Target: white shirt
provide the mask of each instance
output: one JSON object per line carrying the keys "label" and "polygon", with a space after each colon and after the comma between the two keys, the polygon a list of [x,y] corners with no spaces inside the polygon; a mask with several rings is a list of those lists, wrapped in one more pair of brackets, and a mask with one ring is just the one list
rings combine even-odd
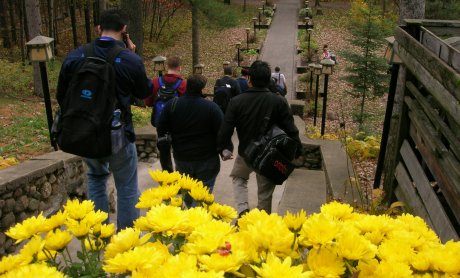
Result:
{"label": "white shirt", "polygon": [[284,74],[277,72],[275,72],[271,74],[271,77],[275,79],[276,80],[276,84],[277,84],[282,88],[284,89],[285,79],[285,78]]}

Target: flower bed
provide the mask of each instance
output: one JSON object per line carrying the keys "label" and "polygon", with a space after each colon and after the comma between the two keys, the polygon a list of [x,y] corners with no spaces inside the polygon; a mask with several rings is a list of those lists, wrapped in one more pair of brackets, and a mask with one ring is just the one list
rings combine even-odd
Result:
{"label": "flower bed", "polygon": [[[397,277],[446,275],[441,277],[457,277],[460,273],[460,243],[451,241],[443,245],[436,235],[421,218],[406,214],[393,218],[386,215],[376,216],[354,212],[351,206],[334,202],[321,206],[321,212],[307,216],[304,211],[294,214],[287,213],[284,217],[254,209],[237,221],[238,226],[231,224],[238,213],[231,207],[214,203],[214,198],[200,182],[178,173],[151,172],[151,176],[160,186],[147,190],[141,195],[137,207],[147,209],[147,213],[135,221],[134,227],[115,233],[114,224],[101,224],[108,218],[106,213],[93,210],[94,206],[90,201],[68,201],[63,210],[48,219],[41,215],[27,219],[11,228],[6,234],[19,242],[26,241],[19,254],[3,257],[0,263],[0,275],[7,277],[54,277],[75,276],[146,277]],[[66,247],[74,237],[81,241],[81,249],[77,255],[79,262],[73,261]],[[197,206],[187,209],[183,201],[186,195],[191,195]]]}

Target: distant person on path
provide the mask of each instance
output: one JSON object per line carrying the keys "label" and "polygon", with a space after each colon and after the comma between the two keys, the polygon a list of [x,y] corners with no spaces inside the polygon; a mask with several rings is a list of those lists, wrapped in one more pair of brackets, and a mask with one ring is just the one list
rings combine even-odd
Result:
{"label": "distant person on path", "polygon": [[[163,108],[168,100],[158,96],[164,91],[168,91],[172,92],[170,99],[176,96],[181,96],[185,94],[186,88],[186,82],[181,75],[181,58],[174,56],[167,58],[166,64],[167,68],[167,73],[160,77],[153,78],[153,91],[151,95],[143,101],[146,106],[153,107],[151,119],[151,124],[156,127],[159,120],[159,115],[163,112],[158,110]],[[167,144],[167,138],[158,137],[159,143],[157,146],[160,153],[160,163],[163,170],[170,172],[174,171],[171,155],[171,149],[169,144]],[[165,142],[165,144],[161,143]]]}
{"label": "distant person on path", "polygon": [[[233,181],[235,202],[240,216],[249,211],[248,198],[248,189],[247,184],[250,174],[253,170],[246,163],[243,158],[245,149],[252,140],[256,140],[261,134],[261,124],[266,116],[270,115],[269,126],[276,124],[300,145],[299,132],[294,123],[294,120],[289,107],[285,98],[277,94],[274,94],[267,89],[271,79],[271,69],[267,62],[259,61],[255,61],[249,69],[249,85],[250,87],[246,93],[238,95],[231,100],[224,118],[224,122],[219,132],[218,141],[219,149],[224,149],[228,146],[235,128],[236,128],[239,141],[238,151],[231,174]],[[268,213],[271,213],[272,201],[272,197],[275,186],[273,182],[261,175],[256,174],[258,190],[258,203],[257,208],[264,210]],[[299,152],[302,148],[298,148]]]}
{"label": "distant person on path", "polygon": [[280,72],[280,69],[277,65],[275,68],[275,72],[271,74],[271,76],[275,81],[275,83],[278,88],[279,93],[284,96],[287,94],[287,89],[285,75]]}
{"label": "distant person on path", "polygon": [[217,150],[217,135],[220,127],[223,121],[223,114],[218,105],[204,98],[202,91],[206,84],[207,80],[202,74],[194,74],[187,77],[187,93],[182,97],[173,99],[167,103],[158,123],[157,129],[159,137],[164,137],[168,132],[171,136],[171,142],[177,171],[202,181],[208,187],[210,192],[212,192],[216,178],[220,170],[220,165],[219,154]]}
{"label": "distant person on path", "polygon": [[[112,65],[115,73],[115,90],[117,101],[116,107],[120,114],[120,121],[116,121],[119,129],[121,128],[125,137],[119,151],[108,156],[99,159],[83,158],[88,167],[88,191],[89,197],[95,204],[95,209],[109,213],[109,204],[106,189],[106,184],[111,172],[113,172],[117,194],[117,229],[123,229],[133,225],[133,221],[139,217],[139,209],[135,208],[139,195],[137,168],[137,151],[134,143],[135,137],[132,121],[130,102],[132,96],[143,99],[150,94],[152,87],[151,81],[147,77],[143,63],[140,57],[134,53],[136,47],[126,34],[126,49],[123,40],[123,36],[126,32],[128,21],[127,15],[122,10],[105,10],[100,17],[100,25],[97,27],[101,36],[91,43],[93,53],[87,55],[100,57],[106,59],[115,47],[125,48],[116,56]],[[57,100],[61,108],[69,99],[68,90],[72,85],[71,81],[80,67],[84,63],[87,53],[84,45],[69,53],[62,65],[59,77],[57,91]],[[87,100],[91,100],[91,94],[82,92],[80,98],[86,97]]]}
{"label": "distant person on path", "polygon": [[246,92],[249,87],[248,82],[248,73],[249,73],[248,69],[244,68],[241,71],[241,75],[237,80],[239,84],[241,92],[242,93]]}
{"label": "distant person on path", "polygon": [[331,59],[330,53],[328,49],[328,45],[326,43],[323,47],[322,59]]}
{"label": "distant person on path", "polygon": [[214,94],[213,101],[220,107],[224,114],[225,114],[230,99],[236,96],[241,93],[241,90],[239,84],[232,76],[233,72],[231,67],[227,66],[224,69],[224,76],[216,81],[214,88]]}

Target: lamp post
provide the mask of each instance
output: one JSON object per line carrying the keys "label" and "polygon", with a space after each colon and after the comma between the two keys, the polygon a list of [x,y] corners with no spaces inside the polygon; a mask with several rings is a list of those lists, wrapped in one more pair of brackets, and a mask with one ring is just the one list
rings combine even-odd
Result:
{"label": "lamp post", "polygon": [[193,66],[193,74],[202,74],[203,72],[204,65],[202,64],[197,64]]}
{"label": "lamp post", "polygon": [[388,140],[390,124],[394,101],[396,89],[397,81],[401,60],[394,50],[394,37],[388,37],[386,39],[388,43],[384,56],[388,64],[391,65],[391,76],[388,95],[385,115],[380,146],[380,150],[378,159],[374,181],[373,188],[378,188],[380,185],[381,178],[386,151],[386,147]]}
{"label": "lamp post", "polygon": [[316,126],[317,110],[318,97],[319,93],[318,91],[319,89],[319,76],[321,75],[322,71],[322,65],[318,64],[314,64],[313,71],[313,72],[316,76],[316,89],[315,96],[314,115],[314,126]]}
{"label": "lamp post", "polygon": [[240,64],[240,54],[241,42],[237,42],[236,44],[237,52],[237,65],[239,68]]}
{"label": "lamp post", "polygon": [[154,71],[157,71],[159,76],[162,76],[162,72],[165,71],[165,65],[166,57],[158,55],[159,56],[154,57],[152,61],[154,62]]}
{"label": "lamp post", "polygon": [[250,28],[246,28],[246,36],[247,50],[249,50],[249,38]]}
{"label": "lamp post", "polygon": [[310,95],[309,100],[311,100],[313,96],[312,87],[314,67],[315,65],[314,63],[310,63],[308,66],[308,67],[310,74],[310,82],[309,93]]}
{"label": "lamp post", "polygon": [[306,30],[308,34],[308,58],[310,61],[311,54],[310,56],[311,42],[311,37],[312,29],[309,28]]}
{"label": "lamp post", "polygon": [[223,68],[228,67],[230,66],[230,62],[228,61],[224,61],[223,64]]}
{"label": "lamp post", "polygon": [[305,1],[305,6],[306,8],[309,7],[309,1]]}
{"label": "lamp post", "polygon": [[[257,17],[253,17],[252,19],[254,32],[254,36],[256,33],[256,31],[257,19],[258,21]],[[260,26],[257,27],[260,29]]]}
{"label": "lamp post", "polygon": [[262,8],[259,7],[258,10],[259,11],[258,16],[259,27],[260,29],[261,21],[261,14]]}
{"label": "lamp post", "polygon": [[265,1],[263,0],[261,1],[262,7],[262,13],[265,14]]}
{"label": "lamp post", "polygon": [[51,130],[53,122],[53,117],[50,97],[46,62],[53,58],[53,53],[51,44],[55,39],[39,35],[34,38],[25,44],[29,51],[29,59],[33,62],[38,62],[41,78],[44,97],[45,107],[51,144],[56,151],[58,149],[57,145],[53,137],[52,138]]}
{"label": "lamp post", "polygon": [[324,80],[324,91],[323,102],[322,113],[321,132],[321,136],[325,135],[324,134],[325,128],[326,115],[327,99],[328,79],[329,75],[332,75],[335,62],[333,60],[329,59],[324,59],[320,61],[320,62],[323,67],[321,72],[325,75]]}

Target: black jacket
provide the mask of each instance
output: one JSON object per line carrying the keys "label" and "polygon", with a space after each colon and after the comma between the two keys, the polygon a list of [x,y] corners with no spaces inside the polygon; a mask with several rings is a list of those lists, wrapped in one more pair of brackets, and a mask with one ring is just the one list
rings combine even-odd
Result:
{"label": "black jacket", "polygon": [[215,87],[220,86],[225,86],[225,84],[229,84],[231,87],[230,91],[231,91],[230,99],[240,94],[241,93],[241,89],[239,85],[239,82],[236,80],[227,75],[226,75],[221,78],[217,80],[216,79]]}
{"label": "black jacket", "polygon": [[184,161],[194,161],[207,159],[218,155],[217,144],[217,135],[223,119],[223,114],[218,105],[196,94],[190,94],[187,92],[184,96],[168,101],[164,109],[161,114],[157,128],[158,136],[161,137],[170,132],[172,139],[172,145],[174,158]]}
{"label": "black jacket", "polygon": [[270,119],[268,126],[269,127],[276,123],[280,128],[286,132],[288,136],[297,141],[299,145],[298,150],[300,151],[301,142],[300,144],[299,132],[296,126],[288,104],[285,98],[264,88],[249,88],[246,92],[231,99],[224,118],[224,121],[219,131],[218,140],[219,149],[224,149],[228,144],[231,139],[234,128],[236,128],[239,141],[238,154],[244,157],[244,150],[253,139],[256,139],[266,131],[261,129],[265,116],[269,115]]}

